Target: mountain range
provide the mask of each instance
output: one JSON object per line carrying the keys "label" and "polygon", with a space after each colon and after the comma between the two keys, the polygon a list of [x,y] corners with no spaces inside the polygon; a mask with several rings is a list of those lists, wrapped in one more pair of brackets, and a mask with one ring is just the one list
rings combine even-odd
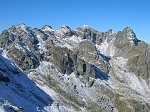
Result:
{"label": "mountain range", "polygon": [[121,31],[115,32],[111,29],[105,32],[99,31],[87,25],[81,26],[75,29],[71,29],[68,25],[62,25],[59,29],[55,30],[49,25],[45,25],[41,28],[32,28],[24,24],[18,24],[20,25],[15,25],[4,31],[0,34],[0,112],[148,112],[150,109],[150,45],[143,41],[138,39],[133,30],[129,27],[127,27]]}

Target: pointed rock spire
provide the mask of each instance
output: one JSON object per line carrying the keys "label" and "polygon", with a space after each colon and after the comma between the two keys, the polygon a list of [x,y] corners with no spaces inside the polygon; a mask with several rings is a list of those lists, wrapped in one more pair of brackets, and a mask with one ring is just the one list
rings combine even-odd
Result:
{"label": "pointed rock spire", "polygon": [[126,27],[123,31],[124,34],[127,39],[131,41],[130,42],[134,44],[135,45],[137,45],[139,41],[137,38],[135,33],[134,32],[131,27]]}

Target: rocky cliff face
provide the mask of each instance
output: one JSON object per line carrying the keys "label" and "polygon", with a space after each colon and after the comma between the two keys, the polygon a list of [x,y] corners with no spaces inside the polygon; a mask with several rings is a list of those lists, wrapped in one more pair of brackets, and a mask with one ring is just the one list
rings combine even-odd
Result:
{"label": "rocky cliff face", "polygon": [[100,32],[86,25],[76,28],[78,29],[73,30],[69,27],[65,25],[54,31],[51,26],[45,25],[40,29],[36,28],[32,29],[24,24],[19,25],[16,25],[4,31],[0,35],[0,81],[1,85],[0,90],[0,111],[16,111],[35,112],[39,111],[56,112],[99,112],[141,112],[141,111],[146,112],[150,110],[150,65],[149,67],[150,59],[150,48],[148,44],[138,39],[132,29],[128,27],[123,30],[116,33],[111,30],[111,29],[106,32]]}

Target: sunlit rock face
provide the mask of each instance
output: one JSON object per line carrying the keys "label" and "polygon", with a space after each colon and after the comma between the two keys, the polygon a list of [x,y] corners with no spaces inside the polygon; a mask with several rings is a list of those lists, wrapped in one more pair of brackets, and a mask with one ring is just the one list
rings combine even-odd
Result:
{"label": "sunlit rock face", "polygon": [[55,30],[49,25],[45,25],[41,28],[31,28],[24,24],[18,24],[20,25],[15,25],[4,31],[0,35],[0,107],[0,111],[13,112],[15,111],[20,112],[24,111],[27,112],[35,112],[39,111],[50,112],[123,112],[142,112],[148,112],[150,109],[150,48],[148,44],[143,41],[139,40],[133,30],[129,27],[127,27],[121,31],[115,32],[111,29],[105,32],[99,31],[87,25],[81,26],[75,29],[72,29],[66,25],[61,26],[60,28]]}

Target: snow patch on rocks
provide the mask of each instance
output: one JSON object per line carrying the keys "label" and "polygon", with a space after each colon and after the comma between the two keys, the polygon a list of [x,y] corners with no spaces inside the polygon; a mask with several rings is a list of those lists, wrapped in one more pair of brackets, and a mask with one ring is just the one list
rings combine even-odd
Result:
{"label": "snow patch on rocks", "polygon": [[114,67],[113,66],[115,74],[120,80],[125,81],[123,82],[131,88],[129,89],[131,89],[137,93],[135,94],[146,95],[150,95],[149,92],[150,94],[150,90],[145,80],[140,77],[139,77],[132,73],[128,72],[126,64],[127,61],[128,60],[122,57],[115,57],[117,58],[112,60]]}

